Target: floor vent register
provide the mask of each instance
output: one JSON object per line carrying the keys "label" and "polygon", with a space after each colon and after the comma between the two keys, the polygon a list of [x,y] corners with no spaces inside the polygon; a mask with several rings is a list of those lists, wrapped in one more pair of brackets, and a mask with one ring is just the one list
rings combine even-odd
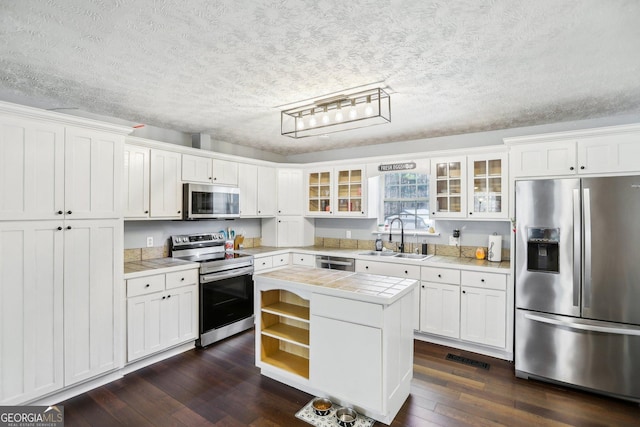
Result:
{"label": "floor vent register", "polygon": [[449,360],[464,364],[471,366],[488,370],[490,369],[490,364],[465,357],[452,354],[448,353],[445,360]]}

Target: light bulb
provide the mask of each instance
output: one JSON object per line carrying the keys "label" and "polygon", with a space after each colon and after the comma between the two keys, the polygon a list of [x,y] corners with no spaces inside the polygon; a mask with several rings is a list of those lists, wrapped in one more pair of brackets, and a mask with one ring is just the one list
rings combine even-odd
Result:
{"label": "light bulb", "polygon": [[353,99],[351,101],[351,108],[349,112],[349,119],[351,120],[355,120],[357,117],[356,105],[356,101],[357,100]]}
{"label": "light bulb", "polygon": [[300,130],[304,129],[304,121],[302,115],[302,114],[300,111],[296,120],[296,126],[298,130]]}
{"label": "light bulb", "polygon": [[343,114],[341,110],[341,104],[340,101],[337,105],[337,109],[335,115],[335,120],[336,122],[340,122],[344,120]]}
{"label": "light bulb", "polygon": [[310,127],[314,127],[317,125],[317,121],[315,117],[315,113],[312,109],[311,114],[311,116],[309,120],[309,125]]}
{"label": "light bulb", "polygon": [[322,118],[322,124],[325,125],[329,124],[330,120],[329,115],[327,110],[327,106],[325,106]]}
{"label": "light bulb", "polygon": [[366,117],[367,116],[371,116],[373,113],[373,109],[371,103],[371,96],[367,96],[365,112]]}

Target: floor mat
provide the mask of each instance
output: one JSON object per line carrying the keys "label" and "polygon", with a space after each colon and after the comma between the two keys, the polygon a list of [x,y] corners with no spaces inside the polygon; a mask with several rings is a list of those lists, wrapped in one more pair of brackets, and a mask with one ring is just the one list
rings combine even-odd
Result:
{"label": "floor mat", "polygon": [[455,355],[448,352],[446,359],[471,366],[480,368],[488,370],[490,369],[490,364],[461,356]]}
{"label": "floor mat", "polygon": [[[317,427],[339,427],[335,417],[335,412],[341,407],[337,406],[332,407],[329,414],[325,416],[318,416],[313,410],[312,405],[313,399],[308,403],[299,411],[295,414],[296,418],[300,419]],[[361,414],[358,414],[358,417],[353,427],[371,427],[376,421]]]}

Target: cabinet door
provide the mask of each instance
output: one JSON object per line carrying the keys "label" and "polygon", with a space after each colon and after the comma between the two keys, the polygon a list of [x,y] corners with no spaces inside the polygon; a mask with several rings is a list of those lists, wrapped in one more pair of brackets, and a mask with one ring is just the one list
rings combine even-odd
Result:
{"label": "cabinet door", "polygon": [[465,159],[455,158],[457,159],[436,159],[432,160],[432,168],[430,183],[430,193],[431,215],[434,219],[445,218],[462,218],[467,216],[466,167]]}
{"label": "cabinet door", "polygon": [[213,177],[212,167],[213,163],[211,157],[206,157],[183,154],[181,166],[182,170],[181,173],[182,181],[205,183],[211,184]]}
{"label": "cabinet door", "polygon": [[238,185],[238,163],[236,162],[217,159],[213,159],[212,183],[215,184],[231,185],[236,186]]}
{"label": "cabinet door", "polygon": [[119,308],[119,295],[116,290],[122,282],[123,220],[79,220],[64,222],[68,226],[64,231],[64,327],[65,387],[111,370],[117,367],[118,320],[114,311]]}
{"label": "cabinet door", "polygon": [[165,348],[191,340],[197,339],[198,326],[197,307],[198,303],[197,299],[198,291],[197,286],[188,286],[186,287],[173,289],[163,295],[163,299],[161,303],[161,308],[160,325],[162,346]]}
{"label": "cabinet door", "polygon": [[153,218],[166,218],[181,219],[182,201],[181,164],[181,155],[178,153],[160,150],[151,149],[150,181],[150,216]]}
{"label": "cabinet door", "polygon": [[581,139],[577,143],[578,157],[577,164],[579,173],[601,173],[634,172],[640,171],[640,136],[637,132],[615,135],[610,135],[593,137]]}
{"label": "cabinet door", "polygon": [[277,232],[277,243],[280,247],[284,246],[285,247],[298,246],[297,242],[301,233],[303,217],[294,216],[290,217],[286,216],[278,217]]}
{"label": "cabinet door", "polygon": [[125,145],[124,154],[124,202],[124,214],[125,218],[147,218],[149,215],[149,190],[149,185],[150,149],[131,145]]}
{"label": "cabinet door", "polygon": [[332,169],[325,169],[308,171],[306,175],[306,216],[328,216],[334,214],[335,206],[333,206],[334,194]]}
{"label": "cabinet door", "polygon": [[0,404],[7,405],[19,404],[63,388],[63,231],[57,230],[63,221],[32,221],[26,222],[0,222],[0,361]]}
{"label": "cabinet door", "polygon": [[461,298],[461,319],[460,338],[464,340],[470,341],[502,348],[505,348],[506,338],[506,299],[505,292],[501,291],[463,286]]}
{"label": "cabinet door", "polygon": [[12,117],[0,116],[0,220],[14,220],[55,219],[61,217],[64,206],[64,127],[53,124],[17,119]]}
{"label": "cabinet door", "polygon": [[127,301],[127,361],[130,362],[162,349],[162,343],[160,322],[163,292],[158,292],[153,294],[130,298]]}
{"label": "cabinet door", "polygon": [[335,197],[337,201],[333,210],[336,216],[349,216],[362,217],[366,216],[366,184],[365,169],[360,167],[355,167],[346,169],[336,169],[335,174]]}
{"label": "cabinet door", "polygon": [[240,213],[241,217],[253,217],[257,215],[258,183],[258,168],[256,165],[244,164],[240,163],[238,171],[238,185],[240,192]]}
{"label": "cabinet door", "polygon": [[122,202],[123,154],[124,140],[123,136],[79,128],[67,127],[65,133],[65,219],[116,218],[122,217]]}
{"label": "cabinet door", "polygon": [[273,167],[258,166],[257,189],[257,215],[264,217],[275,216],[276,212],[276,196],[277,192],[276,171]]}
{"label": "cabinet door", "polygon": [[424,332],[455,338],[460,338],[460,286],[428,282],[422,282],[420,294],[420,330]]}
{"label": "cabinet door", "polygon": [[277,207],[279,215],[303,215],[302,198],[303,179],[302,170],[296,169],[279,169],[278,172],[277,195]]}
{"label": "cabinet door", "polygon": [[576,145],[575,141],[557,141],[556,142],[516,145],[511,147],[510,152],[510,174],[512,178],[559,175],[567,175],[576,173]]}
{"label": "cabinet door", "polygon": [[358,406],[380,410],[383,402],[382,387],[383,370],[382,363],[382,330],[377,328],[319,316],[312,315],[310,323],[310,380],[315,388],[337,397]]}
{"label": "cabinet door", "polygon": [[508,214],[507,189],[508,184],[507,177],[507,158],[506,154],[500,154],[489,156],[470,156],[467,158],[468,172],[468,195],[467,206],[470,219],[481,218],[494,219],[507,218]]}

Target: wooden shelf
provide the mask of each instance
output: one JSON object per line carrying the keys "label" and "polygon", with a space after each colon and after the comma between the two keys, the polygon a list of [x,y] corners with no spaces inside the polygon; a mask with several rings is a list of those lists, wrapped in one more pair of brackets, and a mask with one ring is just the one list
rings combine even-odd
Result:
{"label": "wooden shelf", "polygon": [[260,309],[264,312],[273,314],[294,319],[306,322],[309,322],[309,308],[293,304],[282,302],[276,302]]}
{"label": "wooden shelf", "polygon": [[281,323],[277,323],[262,330],[262,334],[278,339],[287,341],[299,345],[307,347],[309,346],[309,330]]}
{"label": "wooden shelf", "polygon": [[287,371],[305,378],[309,378],[309,360],[305,358],[283,351],[278,351],[262,358],[262,361],[280,369]]}

